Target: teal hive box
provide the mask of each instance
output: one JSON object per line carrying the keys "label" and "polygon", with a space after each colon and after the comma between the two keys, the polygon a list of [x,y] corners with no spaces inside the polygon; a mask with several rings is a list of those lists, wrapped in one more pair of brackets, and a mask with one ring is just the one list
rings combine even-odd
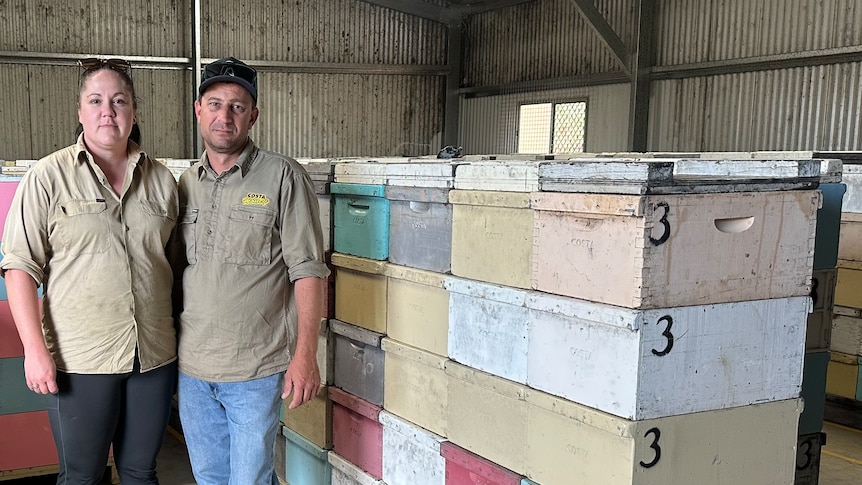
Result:
{"label": "teal hive box", "polygon": [[0,358],[0,415],[23,413],[46,410],[45,397],[28,389],[25,379],[23,361],[23,357]]}
{"label": "teal hive box", "polygon": [[822,193],[822,206],[817,212],[817,223],[815,235],[815,245],[813,269],[829,269],[837,266],[840,225],[843,197],[847,188],[844,183],[829,183],[818,186]]}
{"label": "teal hive box", "polygon": [[387,260],[389,251],[389,235],[390,203],[385,197],[385,185],[333,183],[329,186],[333,204],[333,223],[334,251],[377,260]]}
{"label": "teal hive box", "polygon": [[329,484],[331,480],[331,466],[328,459],[329,450],[323,450],[284,426],[281,433],[285,436],[285,480],[291,485],[316,485]]}
{"label": "teal hive box", "polygon": [[825,409],[826,393],[826,381],[827,369],[830,359],[830,351],[806,353],[804,358],[803,377],[801,396],[804,401],[804,409],[800,416],[798,431],[798,435],[801,436],[820,432],[822,428]]}

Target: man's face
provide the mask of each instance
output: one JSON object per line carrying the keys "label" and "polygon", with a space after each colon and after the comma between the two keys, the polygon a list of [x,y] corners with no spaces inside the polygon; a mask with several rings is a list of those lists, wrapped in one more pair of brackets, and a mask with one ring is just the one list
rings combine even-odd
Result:
{"label": "man's face", "polygon": [[249,92],[240,85],[233,83],[216,83],[208,88],[201,98],[195,101],[195,111],[198,121],[202,137],[205,143],[207,151],[221,153],[234,153],[242,149],[246,142],[249,131],[256,121],[258,114],[258,109],[253,106],[253,100]]}

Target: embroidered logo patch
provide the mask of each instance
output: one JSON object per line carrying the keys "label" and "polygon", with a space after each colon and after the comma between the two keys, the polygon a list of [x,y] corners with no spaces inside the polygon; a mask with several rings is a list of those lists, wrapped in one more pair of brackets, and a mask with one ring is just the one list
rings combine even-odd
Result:
{"label": "embroidered logo patch", "polygon": [[266,194],[252,193],[248,193],[242,200],[242,205],[267,206],[270,202],[270,200]]}

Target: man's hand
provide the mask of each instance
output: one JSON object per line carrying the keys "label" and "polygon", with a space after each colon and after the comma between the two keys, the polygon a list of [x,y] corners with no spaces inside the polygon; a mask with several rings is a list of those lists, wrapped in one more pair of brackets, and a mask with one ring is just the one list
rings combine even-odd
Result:
{"label": "man's hand", "polygon": [[282,395],[282,399],[287,399],[292,392],[293,397],[287,409],[293,409],[311,400],[318,394],[321,385],[319,370],[316,359],[311,357],[304,357],[297,354],[291,361],[285,374],[284,387]]}

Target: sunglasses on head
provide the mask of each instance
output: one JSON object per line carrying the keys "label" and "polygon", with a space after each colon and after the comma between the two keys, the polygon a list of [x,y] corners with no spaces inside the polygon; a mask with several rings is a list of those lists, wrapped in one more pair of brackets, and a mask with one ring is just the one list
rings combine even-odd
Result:
{"label": "sunglasses on head", "polygon": [[212,62],[206,66],[201,80],[202,82],[213,77],[226,75],[230,76],[234,76],[249,82],[257,90],[257,70],[246,65],[227,61]]}
{"label": "sunglasses on head", "polygon": [[90,72],[98,70],[106,67],[114,71],[125,74],[127,76],[131,79],[131,65],[127,60],[116,58],[105,59],[95,58],[86,58],[78,61],[78,66],[82,68],[82,76]]}

